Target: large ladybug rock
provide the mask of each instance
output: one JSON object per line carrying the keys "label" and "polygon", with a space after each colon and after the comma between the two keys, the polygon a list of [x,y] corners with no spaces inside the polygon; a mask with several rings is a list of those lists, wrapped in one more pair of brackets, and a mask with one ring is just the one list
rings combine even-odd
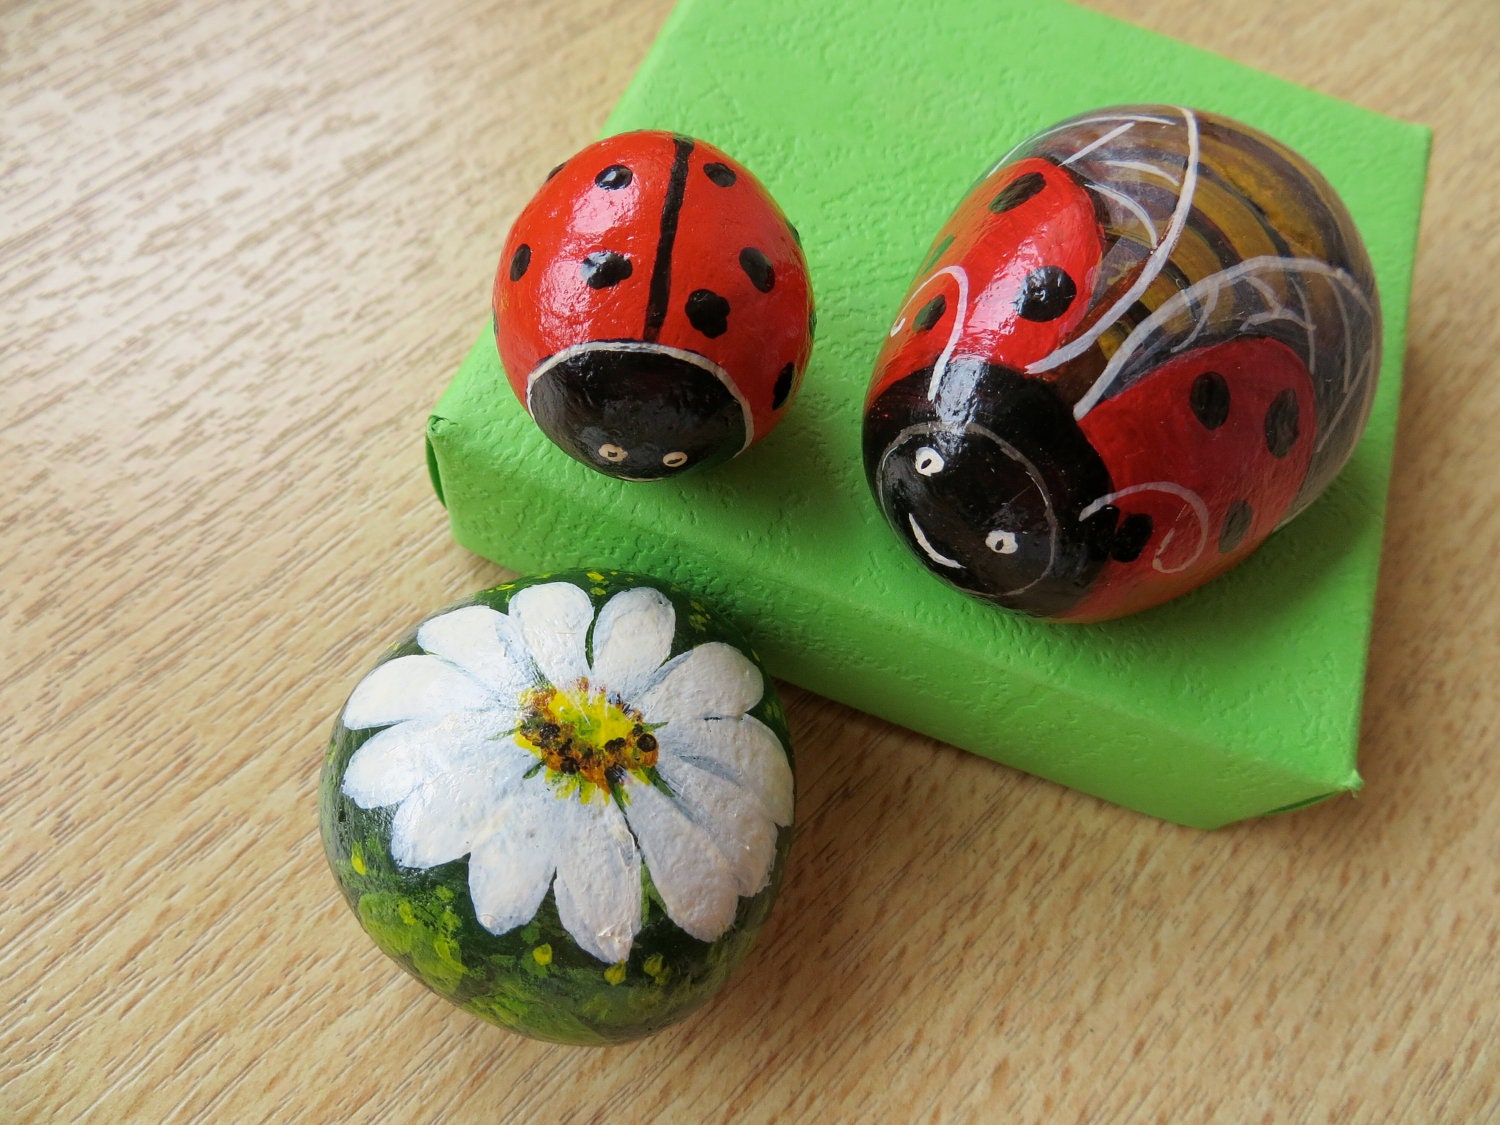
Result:
{"label": "large ladybug rock", "polygon": [[544,433],[572,457],[607,475],[630,480],[655,480],[727,460],[763,437],[781,420],[798,387],[812,347],[813,307],[807,269],[797,233],[756,178],[722,151],[704,142],[666,132],[646,131],[616,135],[588,147],[558,167],[518,217],[506,241],[492,292],[497,348],[513,389]]}
{"label": "large ladybug rock", "polygon": [[1349,456],[1369,412],[1380,359],[1380,318],[1372,266],[1347,210],[1321,175],[1297,154],[1253,129],[1213,114],[1159,105],[1102,109],[1064,121],[1022,143],[981,178],[940,230],[883,343],[866,403],[863,451],[868,481],[888,522],[922,564],[961,591],[1012,610],[1071,621],[1096,621],[1138,611],[1182,594],[1233,566],[1319,495]]}
{"label": "large ladybug rock", "polygon": [[793,772],[785,720],[774,686],[745,642],[697,598],[675,586],[615,571],[597,570],[542,576],[504,584],[431,616],[386,651],[345,702],[327,751],[320,786],[321,831],[327,857],[347,902],[378,946],[428,987],[473,1014],[535,1038],[598,1045],[639,1037],[681,1018],[712,996],[746,955],[773,906],[792,834]]}

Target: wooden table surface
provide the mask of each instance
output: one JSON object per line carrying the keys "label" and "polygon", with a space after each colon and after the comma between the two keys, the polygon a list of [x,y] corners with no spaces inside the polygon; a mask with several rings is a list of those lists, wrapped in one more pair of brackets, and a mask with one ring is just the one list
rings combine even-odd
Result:
{"label": "wooden table surface", "polygon": [[464,1016],[401,973],[359,931],[326,870],[316,828],[315,781],[327,732],[349,688],[385,643],[423,614],[504,575],[452,543],[422,466],[421,421],[486,318],[488,286],[503,232],[543,171],[594,136],[665,17],[671,0],[333,0],[327,4],[12,0],[0,12],[0,718],[5,738],[0,774],[0,1121],[982,1120],[1463,1121],[1500,1119],[1500,622],[1494,576],[1500,527],[1500,8],[1492,1],[1093,0],[1098,8],[1438,132],[1413,301],[1405,396],[1364,716],[1362,796],[1209,834],[1169,826],[1018,774],[792,688],[786,695],[800,766],[798,831],[782,899],[760,944],[721,998],[683,1024],[638,1044],[596,1051],[531,1043]]}

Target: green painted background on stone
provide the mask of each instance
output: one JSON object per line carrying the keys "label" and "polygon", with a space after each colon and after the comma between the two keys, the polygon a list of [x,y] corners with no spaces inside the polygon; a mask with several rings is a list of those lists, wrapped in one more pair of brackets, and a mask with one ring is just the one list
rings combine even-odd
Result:
{"label": "green painted background on stone", "polygon": [[[1359,787],[1355,763],[1363,680],[1395,428],[1410,281],[1430,134],[1057,0],[835,2],[683,0],[608,123],[606,133],[646,127],[684,131],[728,150],[763,180],[803,235],[818,304],[818,340],[801,394],[780,429],[732,464],[670,482],[631,485],[593,473],[550,446],[511,395],[486,328],[428,422],[429,453],[459,543],[519,572],[596,564],[632,568],[701,590],[751,635],[776,675],[934,737],[1146,813],[1208,828]],[[1386,342],[1381,386],[1365,437],[1348,467],[1325,496],[1233,573],[1175,603],[1126,620],[1091,626],[1056,626],[1007,615],[958,595],[922,570],[884,525],[863,481],[859,444],[861,402],[882,338],[934,232],[978,174],[1015,142],[1058,119],[1101,105],[1176,103],[1227,114],[1272,134],[1312,159],[1342,195],[1366,239],[1381,290]],[[488,293],[475,293],[476,323],[485,315]]]}

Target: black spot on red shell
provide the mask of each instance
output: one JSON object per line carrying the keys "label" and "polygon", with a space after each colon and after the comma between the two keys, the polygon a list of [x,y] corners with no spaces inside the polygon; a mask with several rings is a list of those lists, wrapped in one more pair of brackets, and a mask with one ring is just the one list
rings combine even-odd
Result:
{"label": "black spot on red shell", "polygon": [[735,184],[737,176],[734,170],[721,162],[711,162],[704,165],[703,170],[706,176],[715,184],[720,187],[729,187]]}
{"label": "black spot on red shell", "polygon": [[1222,426],[1228,417],[1231,399],[1229,386],[1223,375],[1214,371],[1205,371],[1195,379],[1189,394],[1189,405],[1196,418],[1206,429],[1213,430]]}
{"label": "black spot on red shell", "polygon": [[1235,502],[1226,513],[1221,529],[1218,541],[1219,553],[1229,553],[1240,545],[1248,531],[1253,519],[1253,510],[1248,502],[1242,499]]}
{"label": "black spot on red shell", "polygon": [[914,318],[914,327],[919,331],[927,331],[940,321],[946,310],[946,300],[944,295],[938,294],[929,301],[919,310]]}
{"label": "black spot on red shell", "polygon": [[597,186],[606,190],[619,190],[629,185],[633,179],[633,174],[629,168],[621,164],[613,164],[597,174],[594,181]]}
{"label": "black spot on red shell", "polygon": [[580,273],[589,287],[597,290],[611,287],[630,277],[633,271],[631,261],[621,254],[611,251],[600,251],[589,254],[580,264]]}
{"label": "black spot on red shell", "polygon": [[730,310],[729,302],[723,297],[707,289],[698,289],[689,295],[685,304],[685,311],[690,323],[697,331],[710,338],[714,338],[723,334],[727,329],[727,320]]}
{"label": "black spot on red shell", "polygon": [[998,214],[1011,210],[1030,199],[1042,191],[1046,182],[1042,174],[1038,172],[1029,172],[1010,182],[996,194],[988,206],[991,212]]}
{"label": "black spot on red shell", "polygon": [[1065,270],[1055,265],[1046,265],[1030,272],[1016,298],[1016,308],[1022,318],[1035,322],[1046,322],[1054,320],[1066,313],[1077,295],[1076,284]]}
{"label": "black spot on red shell", "polygon": [[1134,513],[1125,517],[1115,533],[1110,550],[1110,556],[1116,561],[1123,563],[1133,562],[1138,558],[1149,541],[1153,530],[1153,521],[1151,515],[1144,513]]}
{"label": "black spot on red shell", "polygon": [[512,256],[509,267],[509,277],[512,282],[519,281],[528,269],[531,257],[531,250],[528,244],[522,244],[517,247]]}
{"label": "black spot on red shell", "polygon": [[739,253],[739,264],[755,288],[762,293],[768,293],[773,289],[775,282],[775,273],[772,264],[763,252],[756,248],[746,247]]}
{"label": "black spot on red shell", "polygon": [[1290,388],[1286,388],[1277,395],[1267,410],[1264,421],[1264,434],[1267,449],[1273,457],[1284,458],[1294,446],[1299,435],[1300,425],[1300,413],[1295,392]]}
{"label": "black spot on red shell", "polygon": [[773,387],[772,409],[779,409],[785,402],[792,388],[795,375],[795,364],[787,363],[780,371]]}

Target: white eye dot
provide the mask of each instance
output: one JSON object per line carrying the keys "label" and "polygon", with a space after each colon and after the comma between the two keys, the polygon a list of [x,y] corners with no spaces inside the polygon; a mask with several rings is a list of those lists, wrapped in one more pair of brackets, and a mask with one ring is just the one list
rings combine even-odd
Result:
{"label": "white eye dot", "polygon": [[685,452],[675,451],[667,454],[662,458],[662,462],[665,466],[675,468],[683,465],[688,461],[688,456]]}
{"label": "white eye dot", "polygon": [[1006,555],[1015,553],[1018,549],[1018,542],[1015,533],[1007,530],[996,529],[989,532],[985,540],[987,548],[999,554]]}
{"label": "white eye dot", "polygon": [[919,475],[930,476],[941,471],[945,466],[945,462],[939,453],[933,448],[924,446],[918,449],[914,457],[914,466]]}
{"label": "white eye dot", "polygon": [[628,452],[623,448],[613,444],[607,443],[598,448],[598,455],[604,460],[613,463],[619,463],[626,459]]}

